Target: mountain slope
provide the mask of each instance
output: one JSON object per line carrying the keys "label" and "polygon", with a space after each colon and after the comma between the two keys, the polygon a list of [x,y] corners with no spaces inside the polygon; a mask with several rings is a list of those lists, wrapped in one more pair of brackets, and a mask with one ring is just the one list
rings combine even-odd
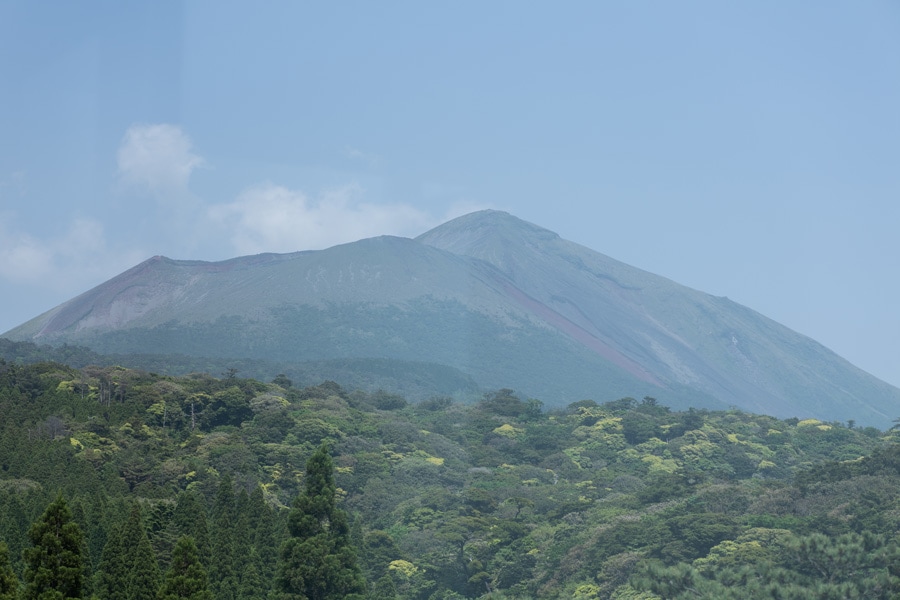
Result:
{"label": "mountain slope", "polygon": [[360,359],[419,361],[446,365],[467,374],[484,389],[510,387],[556,406],[587,398],[606,400],[626,395],[658,397],[673,406],[739,407],[780,416],[804,416],[885,425],[900,411],[900,391],[866,374],[817,343],[727,299],[714,297],[624,264],[500,211],[481,211],[452,220],[413,240],[386,236],[338,246],[323,251],[257,255],[212,263],[155,257],[5,334],[10,339],[50,343],[77,343],[105,353],[151,353],[260,359],[285,362]]}
{"label": "mountain slope", "polygon": [[[322,360],[370,358],[445,364],[466,373],[485,389],[514,386],[524,393],[563,404],[589,397],[608,398],[638,393],[659,394],[665,390],[638,379],[607,362],[507,298],[512,284],[493,266],[403,238],[379,237],[314,252],[244,257],[218,263],[177,261],[157,256],[6,334],[11,339],[56,344],[80,344],[107,354],[148,353],[261,359],[280,362],[295,361],[320,364]],[[708,406],[721,406],[711,399],[691,398]],[[470,394],[468,385],[458,395]]]}
{"label": "mountain slope", "polygon": [[758,412],[785,415],[801,406],[809,414],[852,416],[858,411],[878,420],[892,418],[900,409],[900,391],[856,368],[820,344],[726,298],[711,296],[624,264],[499,211],[483,211],[458,218],[416,238],[422,243],[489,262],[500,270],[536,304],[610,347],[618,348],[622,355],[669,386],[676,383],[696,388],[727,403]]}

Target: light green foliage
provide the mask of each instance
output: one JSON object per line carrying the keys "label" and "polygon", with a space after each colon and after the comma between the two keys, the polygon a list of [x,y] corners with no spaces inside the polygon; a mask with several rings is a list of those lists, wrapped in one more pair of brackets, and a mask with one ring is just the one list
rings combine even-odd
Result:
{"label": "light green foliage", "polygon": [[862,535],[850,534],[833,538],[820,534],[797,536],[785,531],[758,530],[742,537],[743,541],[722,543],[712,549],[706,558],[695,561],[694,566],[682,563],[668,568],[657,564],[648,564],[632,580],[632,586],[674,599],[701,598],[746,598],[752,600],[776,597],[804,599],[837,598],[894,599],[900,590],[900,578],[895,570],[900,551],[895,541],[870,533]]}
{"label": "light green foliage", "polygon": [[659,472],[668,473],[675,473],[679,468],[679,464],[673,458],[665,458],[651,454],[648,454],[641,457],[641,460],[648,465],[648,472],[651,473]]}
{"label": "light green foliage", "polygon": [[792,535],[790,531],[779,529],[754,528],[747,531],[735,540],[726,540],[711,548],[707,556],[695,560],[693,566],[703,573],[708,573],[727,568],[736,568],[763,563],[780,563],[787,558],[787,547]]}
{"label": "light green foliage", "polygon": [[696,559],[693,563],[694,567],[703,572],[712,572],[718,569],[735,567],[741,565],[753,564],[765,561],[771,561],[770,553],[758,540],[753,540],[739,543],[732,540],[726,540],[713,547],[706,557]]}
{"label": "light green foliage", "polygon": [[[385,576],[377,581],[382,582],[381,589],[392,590],[399,598],[412,598],[429,597],[429,593],[435,589],[435,582],[427,577],[424,570],[407,561],[393,561],[388,568]],[[385,580],[390,581],[390,586]]]}
{"label": "light green foliage", "polygon": [[626,584],[617,588],[610,596],[610,600],[664,600],[659,596],[647,591],[640,591],[635,589],[630,585]]}
{"label": "light green foliage", "polygon": [[682,437],[682,441],[677,447],[679,453],[684,464],[694,470],[700,471],[707,470],[713,467],[714,459],[721,454],[721,448],[710,440],[708,434],[700,430],[694,430],[685,433]]}
{"label": "light green foliage", "polygon": [[574,600],[597,600],[601,598],[600,593],[600,587],[594,584],[584,584],[577,586],[571,597]]}
{"label": "light green foliage", "polygon": [[515,439],[523,436],[526,430],[517,428],[507,423],[506,423],[494,429],[493,432],[494,433],[501,436]]}

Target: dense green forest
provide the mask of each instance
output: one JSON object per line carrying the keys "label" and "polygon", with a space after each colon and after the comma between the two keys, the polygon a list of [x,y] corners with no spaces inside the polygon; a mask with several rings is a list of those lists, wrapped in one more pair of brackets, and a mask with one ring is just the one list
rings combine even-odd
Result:
{"label": "dense green forest", "polygon": [[[352,391],[332,382],[300,388],[283,375],[268,383],[239,377],[240,372],[170,376],[119,367],[74,367],[48,362],[25,365],[0,360],[0,598],[206,598],[220,600],[353,597],[378,599],[537,598],[894,598],[900,591],[899,499],[900,451],[891,433],[844,423],[774,418],[737,411],[671,410],[653,398],[584,400],[552,412],[510,390],[498,390],[467,406],[439,396],[414,404],[395,394]],[[78,593],[40,591],[49,555]],[[297,563],[310,555],[333,571]]]}

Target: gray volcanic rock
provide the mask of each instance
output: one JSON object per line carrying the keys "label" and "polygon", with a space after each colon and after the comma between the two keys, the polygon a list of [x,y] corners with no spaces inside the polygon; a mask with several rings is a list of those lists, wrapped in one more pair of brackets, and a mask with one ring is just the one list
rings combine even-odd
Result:
{"label": "gray volcanic rock", "polygon": [[629,266],[503,212],[483,211],[457,218],[412,240],[387,236],[341,245],[323,251],[257,255],[214,263],[153,258],[5,334],[14,340],[85,345],[99,352],[181,354],[288,361],[370,359],[426,362],[449,366],[470,377],[484,389],[510,387],[555,406],[587,398],[603,401],[621,397],[650,395],[671,406],[735,407],[780,416],[799,416],[885,426],[900,410],[900,391],[858,369],[814,341],[725,298],[714,297]]}
{"label": "gray volcanic rock", "polygon": [[624,264],[500,211],[486,211],[462,216],[416,238],[422,243],[488,262],[498,268],[522,293],[532,313],[541,316],[612,362],[635,374],[646,373],[666,388],[680,384],[701,391],[725,403],[756,412],[784,416],[793,414],[884,423],[900,410],[900,390],[861,371],[820,344],[726,298],[712,296]]}

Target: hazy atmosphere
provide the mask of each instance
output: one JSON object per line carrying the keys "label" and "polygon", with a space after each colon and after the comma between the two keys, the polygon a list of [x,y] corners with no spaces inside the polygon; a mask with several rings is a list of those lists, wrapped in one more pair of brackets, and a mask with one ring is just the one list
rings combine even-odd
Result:
{"label": "hazy atmosphere", "polygon": [[757,2],[741,6],[710,2],[652,3],[483,4],[351,3],[323,6],[300,3],[157,2],[150,4],[0,1],[0,333],[154,255],[213,261],[253,253],[318,249],[375,235],[415,236],[450,218],[485,207],[504,210],[609,256],[711,294],[727,296],[827,345],[859,367],[900,386],[900,318],[897,307],[900,206],[900,5],[894,2]]}

